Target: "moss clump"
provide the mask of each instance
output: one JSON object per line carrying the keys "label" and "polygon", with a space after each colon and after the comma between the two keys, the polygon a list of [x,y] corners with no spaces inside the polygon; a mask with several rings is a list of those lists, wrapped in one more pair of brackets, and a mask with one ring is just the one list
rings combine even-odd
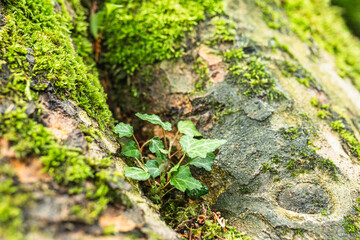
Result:
{"label": "moss clump", "polygon": [[70,35],[72,27],[69,17],[63,12],[55,10],[53,6],[53,1],[49,0],[43,0],[39,1],[31,0],[27,1],[23,0],[21,1],[6,1],[5,15],[7,19],[6,25],[0,29],[0,50],[2,53],[0,60],[7,63],[12,73],[12,81],[8,87],[23,93],[28,100],[36,98],[36,94],[32,93],[31,90],[44,89],[41,84],[49,85],[49,81],[58,96],[72,99],[92,117],[98,120],[99,124],[104,127],[111,122],[111,113],[108,108],[106,101],[106,96],[100,83],[96,75],[93,74],[91,68],[85,65],[81,57],[76,54]]}
{"label": "moss clump", "polygon": [[355,214],[349,214],[345,217],[343,225],[345,229],[346,233],[348,233],[352,235],[357,236],[357,240],[360,236],[360,198],[357,198],[354,207]]}
{"label": "moss clump", "polygon": [[193,72],[195,72],[197,76],[196,80],[195,81],[195,89],[199,91],[200,91],[205,87],[206,83],[210,81],[209,70],[206,63],[200,58],[197,58],[194,63],[192,68]]}
{"label": "moss clump", "polygon": [[255,0],[256,5],[258,5],[261,9],[263,16],[264,19],[270,28],[276,29],[280,29],[286,27],[286,23],[283,18],[281,11],[280,11],[274,7],[276,6],[280,6],[279,1],[271,1]]}
{"label": "moss clump", "polygon": [[277,49],[279,49],[284,52],[285,52],[293,59],[295,59],[295,57],[288,46],[288,45],[282,43],[275,37],[274,37],[270,40],[269,44],[272,49],[272,50],[276,52]]}
{"label": "moss clump", "polygon": [[222,52],[223,57],[224,61],[229,63],[238,62],[242,60],[243,58],[247,58],[248,56],[244,51],[242,48],[236,48],[234,49],[229,49]]}
{"label": "moss clump", "polygon": [[201,237],[201,239],[207,240],[216,239],[214,238],[233,240],[249,240],[251,239],[244,234],[239,232],[233,227],[228,226],[222,227],[215,219],[220,216],[217,215],[206,206],[195,203],[191,204],[184,201],[184,199],[179,196],[174,199],[168,199],[163,205],[162,211],[162,215],[169,226],[175,229],[175,231],[184,237],[189,238],[190,235],[192,239],[197,236]]}
{"label": "moss clump", "polygon": [[208,45],[213,46],[218,44],[227,42],[232,43],[234,43],[236,39],[237,31],[236,33],[237,27],[237,26],[235,22],[230,19],[228,19],[224,17],[213,17],[215,18],[211,19],[210,24],[211,25],[215,27],[215,29],[209,38],[207,42]]}
{"label": "moss clump", "polygon": [[283,76],[288,77],[293,77],[300,83],[307,87],[316,87],[317,85],[316,80],[310,72],[309,72],[305,69],[298,63],[294,63],[287,61],[281,61],[278,65],[282,71]]}
{"label": "moss clump", "polygon": [[21,186],[18,186],[12,178],[14,175],[11,166],[0,161],[2,165],[0,172],[0,239],[10,239],[15,240],[20,239],[24,239],[23,236],[25,228],[23,222],[24,217],[22,211],[24,208],[29,206],[30,194],[25,191]]}
{"label": "moss clump", "polygon": [[199,21],[223,12],[222,0],[148,0],[144,1],[138,0],[133,1],[119,0],[108,0],[107,3],[123,5],[105,16],[102,21],[104,37],[104,44],[107,51],[104,56],[104,61],[111,65],[120,65],[128,74],[132,74],[138,69],[148,64],[152,64],[156,61],[180,57],[183,53],[183,41],[186,36],[186,32],[190,32]]}
{"label": "moss clump", "polygon": [[355,154],[355,156],[359,157],[360,155],[360,144],[358,140],[356,138],[350,131],[346,129],[344,124],[342,120],[331,121],[331,126],[334,130],[338,132],[341,137],[349,146],[351,150],[351,152]]}
{"label": "moss clump", "polygon": [[[344,77],[349,77],[357,88],[360,90],[360,65],[356,63],[360,57],[360,40],[353,36],[347,27],[341,15],[341,11],[337,7],[331,6],[330,0],[321,0],[319,1],[305,0],[281,1],[279,0],[257,0],[258,4],[261,8],[264,18],[268,23],[270,28],[279,17],[276,13],[280,10],[280,6],[284,9],[288,16],[291,29],[305,42],[312,46],[314,45],[314,40],[322,47],[332,54],[336,56],[336,64],[339,69],[339,74]],[[268,13],[272,13],[270,18]]]}
{"label": "moss clump", "polygon": [[266,65],[261,59],[260,57],[254,56],[249,59],[247,59],[243,62],[231,65],[229,68],[230,73],[233,79],[237,79],[235,81],[243,85],[246,89],[244,93],[246,95],[254,95],[261,94],[266,95],[267,100],[282,99],[286,96],[280,91],[275,88],[275,79],[271,73],[267,70]]}
{"label": "moss clump", "polygon": [[[85,193],[89,201],[80,207],[73,206],[73,211],[79,218],[88,223],[93,223],[101,212],[106,208],[109,202],[123,202],[128,201],[123,196],[119,190],[115,190],[110,187],[111,184],[119,185],[119,177],[121,174],[113,172],[111,168],[113,161],[108,158],[99,160],[87,158],[82,154],[80,149],[72,148],[58,143],[54,138],[49,129],[29,118],[25,113],[25,107],[23,110],[18,106],[17,110],[8,112],[0,117],[0,135],[11,142],[12,148],[19,158],[24,159],[31,156],[39,156],[40,161],[49,175],[53,177],[56,183],[67,187],[69,194]],[[83,187],[86,182],[86,188]]]}

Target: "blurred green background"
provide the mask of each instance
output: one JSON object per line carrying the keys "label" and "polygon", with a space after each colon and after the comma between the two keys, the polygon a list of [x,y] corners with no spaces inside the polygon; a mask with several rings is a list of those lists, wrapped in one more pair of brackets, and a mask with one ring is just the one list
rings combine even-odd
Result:
{"label": "blurred green background", "polygon": [[360,37],[360,0],[333,0],[331,1],[333,5],[340,6],[343,10],[343,16],[349,27],[353,32],[356,36]]}

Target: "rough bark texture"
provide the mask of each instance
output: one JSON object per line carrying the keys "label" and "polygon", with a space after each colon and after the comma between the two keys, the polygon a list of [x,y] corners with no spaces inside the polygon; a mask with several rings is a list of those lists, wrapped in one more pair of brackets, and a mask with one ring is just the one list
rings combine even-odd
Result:
{"label": "rough bark texture", "polygon": [[[173,60],[160,62],[129,78],[133,86],[137,86],[149,113],[161,114],[169,120],[189,119],[196,122],[199,130],[207,137],[226,139],[228,143],[221,147],[210,174],[194,169],[194,173],[211,191],[203,198],[206,203],[221,211],[231,224],[254,239],[355,239],[359,236],[358,193],[360,172],[359,159],[360,94],[348,79],[339,76],[334,57],[321,48],[305,43],[288,28],[280,30],[270,28],[260,8],[253,1],[237,0],[225,0],[225,15],[218,17],[225,21],[220,24],[208,19],[200,23],[189,37],[183,57]],[[48,68],[34,73],[32,70],[41,56],[41,50],[24,42],[11,43],[17,19],[5,10],[10,1],[1,2],[0,14],[0,49],[3,54],[0,58],[1,97],[0,102],[0,144],[1,148],[0,193],[0,229],[0,239],[37,239],[176,239],[176,234],[162,222],[154,206],[144,197],[136,183],[123,177],[124,163],[120,157],[118,143],[112,133],[110,116],[105,123],[97,115],[108,116],[108,107],[92,103],[97,97],[104,101],[104,95],[86,98],[86,89],[68,83],[72,90],[56,82],[61,80],[58,68]],[[107,89],[112,104],[116,104],[119,95],[128,101],[136,102],[123,86],[113,84],[113,89]],[[96,77],[88,67],[85,71],[93,77],[81,76],[91,80],[99,93],[103,91]],[[139,111],[142,106],[130,104],[121,107],[124,112]],[[72,6],[66,3],[55,5],[54,15],[62,15],[61,9]],[[59,42],[69,49],[74,47],[63,43],[71,39],[68,33]],[[77,58],[71,61],[81,64],[74,69],[82,69],[83,59]],[[49,71],[55,75],[55,79],[47,79]],[[215,34],[225,24],[225,31]],[[68,57],[77,53],[72,49]],[[71,16],[64,22],[69,25]],[[114,232],[117,236],[105,236]]]}

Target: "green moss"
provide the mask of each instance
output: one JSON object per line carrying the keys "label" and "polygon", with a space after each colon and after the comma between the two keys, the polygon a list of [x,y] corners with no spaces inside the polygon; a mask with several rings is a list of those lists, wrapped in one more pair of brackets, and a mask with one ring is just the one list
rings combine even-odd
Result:
{"label": "green moss", "polygon": [[281,61],[278,65],[282,71],[282,74],[286,77],[293,77],[300,83],[306,86],[307,87],[314,87],[317,85],[316,80],[312,75],[312,74],[305,69],[298,63],[294,63],[287,61]]}
{"label": "green moss", "polygon": [[209,70],[206,63],[200,58],[197,58],[194,63],[192,68],[193,72],[195,72],[197,76],[196,80],[195,81],[195,88],[197,91],[201,91],[205,87],[206,83],[208,83],[210,79],[209,72]]}
{"label": "green moss", "polygon": [[356,202],[354,205],[354,212],[355,213],[351,214],[350,213],[345,217],[343,225],[345,229],[346,233],[348,233],[354,236],[357,236],[356,240],[357,239],[360,237],[360,198],[358,198],[357,197]]}
{"label": "green moss", "polygon": [[262,172],[264,173],[269,172],[273,175],[277,174],[279,173],[277,169],[266,163],[263,163],[262,166]]}
{"label": "green moss", "polygon": [[224,61],[230,63],[234,62],[238,62],[244,58],[247,58],[248,56],[249,55],[245,54],[242,48],[236,48],[232,49],[228,49],[222,52],[223,57]]}
{"label": "green moss", "polygon": [[356,63],[360,56],[360,40],[352,35],[348,29],[341,16],[341,11],[336,7],[330,5],[330,0],[321,0],[319,1],[305,0],[281,1],[279,0],[257,0],[258,4],[261,8],[265,19],[270,26],[280,18],[275,14],[279,11],[281,6],[284,9],[288,17],[291,29],[305,42],[314,47],[314,41],[330,53],[336,56],[336,64],[339,70],[339,74],[344,77],[349,77],[357,88],[360,90],[360,65]]}
{"label": "green moss", "polygon": [[[23,222],[24,217],[22,212],[25,207],[29,207],[30,203],[30,194],[25,191],[22,187],[17,185],[14,180],[10,178],[9,174],[4,174],[4,169],[6,166],[2,165],[2,169],[0,175],[0,239],[24,239],[23,235],[25,230]],[[7,173],[12,172],[11,169]]]}
{"label": "green moss", "polygon": [[183,53],[184,47],[183,41],[186,37],[186,33],[192,31],[197,23],[207,17],[210,17],[223,12],[222,0],[150,0],[144,1],[108,0],[107,3],[112,3],[122,5],[122,7],[105,15],[102,21],[104,38],[104,43],[106,50],[104,57],[104,61],[109,65],[119,65],[129,74],[133,74],[137,69],[160,60],[169,59],[180,57]]}
{"label": "green moss", "polygon": [[229,68],[230,73],[233,79],[236,79],[236,82],[242,84],[245,88],[244,95],[254,95],[266,92],[267,99],[271,101],[271,100],[278,99],[277,100],[286,98],[284,94],[279,90],[275,89],[275,79],[271,73],[267,70],[266,65],[263,60],[259,57],[254,56],[242,62],[233,64]]}
{"label": "green moss", "polygon": [[[87,158],[82,154],[80,149],[75,148],[71,148],[65,145],[59,144],[53,136],[49,129],[29,118],[25,113],[25,108],[21,109],[18,105],[17,110],[8,112],[0,116],[0,136],[9,140],[18,158],[26,158],[32,156],[40,156],[39,160],[44,166],[44,170],[59,184],[67,187],[69,194],[81,194],[85,193],[88,201],[79,207],[73,206],[73,211],[79,218],[88,223],[93,223],[110,202],[114,202],[127,204],[127,199],[123,197],[120,190],[112,190],[108,184],[112,183],[117,185],[122,184],[118,181],[120,174],[114,175],[112,172],[113,161],[109,158],[99,159],[101,160]],[[84,189],[85,182],[87,187]]]}
{"label": "green moss", "polygon": [[299,128],[294,127],[290,127],[286,129],[282,129],[282,134],[283,138],[287,139],[291,139],[293,140],[298,138],[304,133],[300,132],[299,133]]}
{"label": "green moss", "polygon": [[360,155],[360,144],[358,140],[356,138],[350,131],[346,129],[344,124],[342,120],[331,121],[331,126],[334,130],[338,132],[341,137],[349,146],[351,150],[351,152],[355,154],[355,156],[359,157]]}
{"label": "green moss", "polygon": [[222,43],[228,42],[230,43],[234,43],[236,39],[235,39],[237,34],[236,29],[237,31],[237,26],[235,22],[230,19],[228,19],[224,17],[213,17],[215,18],[211,19],[210,24],[211,25],[215,27],[215,29],[212,33],[207,42],[208,45],[213,46]]}
{"label": "green moss", "polygon": [[275,29],[279,29],[284,28],[285,25],[286,27],[286,23],[283,18],[281,11],[280,11],[274,7],[276,7],[280,6],[280,2],[275,0],[270,2],[268,1],[259,0],[255,0],[256,5],[258,5],[261,9],[262,14],[264,19],[269,27]]}
{"label": "green moss", "polygon": [[284,52],[285,52],[293,59],[295,59],[295,57],[288,46],[288,45],[282,43],[275,37],[274,37],[270,40],[269,44],[271,48],[272,48],[274,52],[275,51],[278,49],[279,49]]}
{"label": "green moss", "polygon": [[[12,81],[7,87],[20,92],[29,100],[36,98],[36,94],[30,90],[34,90],[41,83],[51,82],[57,95],[64,98],[68,98],[72,99],[92,117],[98,120],[99,124],[103,128],[111,122],[111,113],[108,108],[106,101],[106,96],[100,83],[96,75],[92,73],[92,68],[85,65],[81,57],[76,54],[72,41],[70,37],[72,26],[67,13],[55,11],[51,0],[43,0],[39,1],[31,0],[29,1],[7,1],[7,6],[4,14],[8,20],[6,25],[0,29],[0,50],[3,54],[1,55],[0,60],[4,60],[8,65],[12,73]],[[32,55],[35,59],[35,63],[27,60],[27,57]]]}
{"label": "green moss", "polygon": [[[199,204],[191,205],[190,203],[186,203],[182,197],[180,195],[174,199],[170,199],[166,201],[162,207],[162,211],[161,212],[163,217],[168,224],[170,226],[174,228],[178,227],[180,223],[184,223],[184,221],[190,221],[197,218],[199,216],[204,214],[203,207]],[[237,231],[234,227],[226,226],[226,231],[215,221],[206,219],[204,224],[198,224],[200,228],[191,229],[186,227],[186,232],[190,232],[191,230],[192,234],[201,233],[202,239],[210,240],[216,238],[217,235],[218,238],[232,240],[251,240],[246,235]],[[212,213],[207,206],[206,215],[211,217]]]}

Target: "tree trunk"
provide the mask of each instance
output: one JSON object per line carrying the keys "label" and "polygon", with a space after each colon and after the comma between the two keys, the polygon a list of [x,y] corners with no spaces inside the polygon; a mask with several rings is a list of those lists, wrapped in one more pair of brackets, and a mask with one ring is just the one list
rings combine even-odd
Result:
{"label": "tree trunk", "polygon": [[[135,75],[126,77],[130,85],[108,80],[115,72],[101,70],[101,78],[115,116],[140,111],[145,107],[149,113],[156,113],[173,122],[183,119],[191,119],[204,136],[228,140],[218,153],[211,174],[192,168],[193,174],[210,189],[209,193],[202,197],[203,201],[222,213],[230,224],[254,239],[353,239],[360,237],[358,195],[360,168],[358,163],[360,152],[360,92],[356,89],[359,79],[351,71],[347,72],[337,64],[344,57],[331,53],[326,44],[329,39],[319,39],[315,22],[309,39],[290,28],[294,22],[287,1],[224,0],[226,14],[202,21],[187,38],[185,52],[180,58],[162,61],[139,69]],[[41,12],[49,18],[37,18],[31,15],[39,5],[0,1],[0,81],[0,128],[1,163],[0,178],[0,238],[9,239],[35,238],[78,239],[102,238],[107,239],[176,239],[176,233],[166,226],[150,201],[145,197],[136,183],[124,177],[123,169],[126,164],[121,158],[118,142],[112,132],[113,120],[95,69],[82,59],[75,50],[69,32],[71,20],[85,21],[72,11],[75,1],[43,6]],[[323,10],[335,19],[334,23],[342,22],[325,0],[323,9],[313,9],[315,15]],[[360,49],[358,40],[349,35],[355,53]],[[130,88],[136,89],[140,97],[131,95]],[[14,13],[17,8],[23,17]],[[40,28],[36,27],[33,22],[39,22]]]}

